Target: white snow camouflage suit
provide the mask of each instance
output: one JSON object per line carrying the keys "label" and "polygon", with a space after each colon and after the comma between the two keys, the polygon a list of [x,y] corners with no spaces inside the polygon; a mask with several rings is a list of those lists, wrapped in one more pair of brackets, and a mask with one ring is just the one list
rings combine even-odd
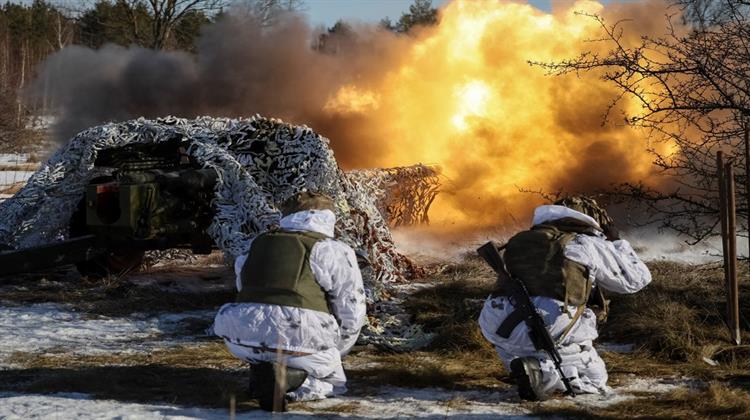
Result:
{"label": "white snow camouflage suit", "polygon": [[[215,334],[223,338],[230,352],[237,357],[249,362],[276,361],[282,360],[290,367],[304,370],[309,374],[303,386],[287,395],[294,401],[321,399],[346,392],[346,379],[340,358],[346,355],[355,343],[366,318],[365,292],[354,251],[346,244],[333,239],[336,219],[331,210],[306,210],[291,214],[281,219],[280,228],[287,231],[303,231],[321,233],[329,238],[316,243],[312,248],[309,261],[315,280],[325,292],[332,314],[303,308],[257,303],[229,303],[222,306],[216,316],[213,329]],[[246,254],[235,260],[236,283],[238,291],[243,287],[240,274],[247,258]],[[264,349],[278,349],[295,355],[282,354]]]}
{"label": "white snow camouflage suit", "polygon": [[[564,248],[565,257],[587,267],[593,284],[611,292],[622,293],[635,293],[651,282],[651,275],[647,267],[637,256],[628,242],[623,239],[608,242],[602,233],[596,236],[577,234]],[[576,393],[589,393],[606,392],[610,389],[606,385],[608,377],[605,365],[591,343],[598,337],[595,313],[587,307],[557,349],[563,359],[562,370],[570,379]],[[506,296],[490,297],[486,301],[479,317],[479,323],[484,337],[494,345],[499,356],[508,371],[510,362],[517,357],[535,357],[540,361],[543,377],[543,386],[545,393],[565,390],[553,363],[543,351],[536,351],[529,337],[527,326],[522,321],[506,340],[495,333],[503,322],[515,309]],[[557,341],[570,322],[577,308],[573,305],[567,306],[568,313],[563,312],[564,302],[549,297],[532,296],[532,301],[543,317],[553,339]],[[533,226],[565,218],[574,218],[597,228],[597,222],[587,215],[563,206],[545,205],[537,208],[534,213]]]}

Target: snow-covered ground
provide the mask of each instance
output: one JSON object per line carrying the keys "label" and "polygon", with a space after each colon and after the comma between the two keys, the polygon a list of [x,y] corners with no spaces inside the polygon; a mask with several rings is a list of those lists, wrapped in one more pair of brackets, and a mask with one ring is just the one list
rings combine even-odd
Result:
{"label": "snow-covered ground", "polygon": [[174,333],[182,323],[195,319],[205,320],[213,317],[213,311],[196,311],[173,314],[164,314],[153,316],[141,315],[113,318],[76,312],[63,305],[51,303],[45,303],[26,306],[0,306],[0,368],[13,366],[7,362],[8,356],[16,352],[39,353],[49,352],[70,354],[91,354],[144,352],[155,349],[194,342],[194,337],[182,336],[176,337]]}
{"label": "snow-covered ground", "polygon": [[[647,261],[670,261],[693,264],[701,264],[721,261],[722,247],[720,238],[716,237],[706,239],[698,244],[692,245],[687,242],[687,238],[678,236],[669,232],[660,232],[649,229],[637,229],[627,233],[627,238],[642,258]],[[747,238],[737,236],[737,252],[740,257],[748,256],[748,243]]]}
{"label": "snow-covered ground", "polygon": [[28,180],[34,173],[33,171],[0,171],[0,187],[12,185],[19,182],[24,182]]}
{"label": "snow-covered ground", "polygon": [[[393,387],[382,387],[374,391],[371,395],[345,396],[314,402],[291,404],[289,413],[283,417],[292,419],[319,416],[327,418],[407,418],[438,419],[451,418],[494,419],[501,417],[508,419],[537,419],[524,404],[519,404],[515,392],[461,391],[448,391],[436,388],[428,389],[412,389]],[[6,393],[0,395],[0,419],[58,418],[97,419],[107,418],[138,419],[225,419],[230,417],[230,409],[207,409],[175,406],[166,404],[140,404],[111,400],[96,400],[85,394],[59,394],[45,395]],[[659,394],[690,386],[690,382],[685,380],[662,380],[643,378],[632,380],[609,395],[587,395],[549,400],[541,404],[553,407],[571,405],[593,407],[603,407],[636,398],[636,394]],[[258,410],[235,413],[240,418],[268,418],[268,413]]]}
{"label": "snow-covered ground", "polygon": [[171,418],[176,420],[183,419],[228,419],[228,410],[174,407],[167,405],[149,405],[130,403],[111,400],[99,400],[91,399],[87,394],[75,394],[31,395],[10,393],[0,394],[0,418],[5,419],[138,419],[146,420]]}
{"label": "snow-covered ground", "polygon": [[26,128],[32,130],[38,130],[42,131],[50,129],[57,121],[59,117],[52,115],[41,115],[28,118],[26,122]]}

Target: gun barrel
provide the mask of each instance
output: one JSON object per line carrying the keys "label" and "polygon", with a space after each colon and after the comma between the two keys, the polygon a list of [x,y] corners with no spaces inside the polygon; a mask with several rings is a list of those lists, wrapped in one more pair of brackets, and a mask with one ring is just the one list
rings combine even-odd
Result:
{"label": "gun barrel", "polygon": [[107,249],[95,235],[87,235],[63,241],[30,248],[4,252],[0,252],[0,276],[41,270],[67,264],[90,260],[107,254]]}

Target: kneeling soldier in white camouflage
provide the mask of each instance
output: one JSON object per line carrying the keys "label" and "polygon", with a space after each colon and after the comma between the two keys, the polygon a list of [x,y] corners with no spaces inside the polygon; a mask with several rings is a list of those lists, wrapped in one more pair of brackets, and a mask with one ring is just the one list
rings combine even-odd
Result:
{"label": "kneeling soldier in white camouflage", "polygon": [[[507,273],[521,282],[513,281],[508,284],[498,284],[498,290],[486,300],[479,321],[483,336],[494,345],[499,356],[517,382],[520,398],[528,400],[541,400],[550,392],[567,390],[576,393],[594,393],[608,391],[606,384],[608,377],[604,363],[591,343],[598,337],[596,325],[597,317],[587,304],[595,287],[618,293],[635,293],[651,282],[650,271],[637,256],[628,242],[619,237],[610,217],[591,199],[583,197],[571,197],[550,205],[540,206],[535,210],[532,229],[517,234],[505,245],[504,260]],[[520,298],[516,291],[518,283],[526,286],[532,305],[540,315],[560,358],[560,369],[556,367],[549,352],[542,351],[537,338],[536,347],[531,337],[539,337],[539,333],[530,334],[528,321],[518,308]],[[560,370],[568,381],[562,381]]]}
{"label": "kneeling soldier in white camouflage", "polygon": [[227,347],[235,356],[251,363],[251,390],[259,400],[261,408],[270,411],[286,411],[286,401],[313,400],[344,393],[346,381],[341,359],[354,346],[365,320],[365,294],[354,251],[348,245],[333,239],[335,219],[332,200],[326,196],[303,192],[282,205],[283,216],[279,228],[260,235],[253,240],[248,254],[235,260],[237,302],[223,305],[215,317],[214,332],[225,340]]}

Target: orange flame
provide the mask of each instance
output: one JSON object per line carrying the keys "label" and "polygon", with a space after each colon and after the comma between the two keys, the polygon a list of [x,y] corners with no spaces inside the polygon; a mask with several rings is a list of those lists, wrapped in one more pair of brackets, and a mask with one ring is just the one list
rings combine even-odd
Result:
{"label": "orange flame", "polygon": [[[455,224],[461,226],[494,224],[522,215],[537,203],[538,197],[520,193],[518,189],[588,191],[619,182],[647,179],[653,170],[644,135],[621,124],[602,125],[603,117],[616,92],[608,85],[591,75],[556,77],[545,75],[543,69],[529,65],[528,61],[554,61],[574,57],[593,46],[586,40],[601,37],[596,21],[573,12],[601,13],[603,6],[595,1],[582,0],[555,15],[542,12],[528,5],[486,1],[453,1],[442,10],[440,25],[422,32],[398,66],[380,81],[363,86],[346,85],[330,98],[324,109],[331,114],[360,114],[376,121],[387,149],[379,162],[381,166],[409,165],[418,162],[440,165],[446,178],[446,190],[435,203],[431,216],[433,222]],[[637,105],[626,100],[611,112],[638,110]]]}

